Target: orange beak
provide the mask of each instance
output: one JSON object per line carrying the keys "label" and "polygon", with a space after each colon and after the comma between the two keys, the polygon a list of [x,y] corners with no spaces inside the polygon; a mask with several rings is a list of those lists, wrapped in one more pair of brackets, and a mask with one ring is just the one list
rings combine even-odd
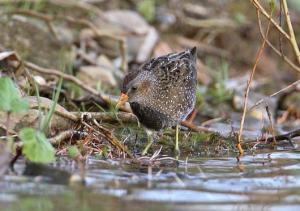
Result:
{"label": "orange beak", "polygon": [[119,108],[125,104],[128,100],[128,95],[127,95],[123,93],[121,93],[120,97],[117,103],[116,108]]}

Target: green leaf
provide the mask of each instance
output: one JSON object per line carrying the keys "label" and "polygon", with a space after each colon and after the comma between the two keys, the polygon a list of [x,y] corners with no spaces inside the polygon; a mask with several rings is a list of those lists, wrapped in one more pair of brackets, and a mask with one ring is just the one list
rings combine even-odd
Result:
{"label": "green leaf", "polygon": [[17,113],[22,112],[28,110],[29,107],[28,102],[25,101],[21,99],[18,93],[18,91],[12,80],[8,77],[4,77],[0,78],[0,110],[6,112],[10,112]]}
{"label": "green leaf", "polygon": [[35,130],[31,128],[24,128],[20,131],[19,136],[20,138],[23,142],[23,149],[22,151],[26,158],[33,162],[42,163],[49,163],[55,160],[55,153],[54,149],[47,139],[44,133],[40,131]]}
{"label": "green leaf", "polygon": [[75,158],[76,156],[80,155],[80,153],[77,147],[75,146],[70,146],[68,149],[68,154],[71,158]]}
{"label": "green leaf", "polygon": [[42,126],[41,130],[43,131],[47,128],[50,123],[55,110],[55,108],[57,104],[61,90],[62,86],[63,79],[61,78],[60,78],[58,86],[53,98],[53,102],[51,106],[50,110],[47,115],[47,118],[42,122]]}
{"label": "green leaf", "polygon": [[142,14],[147,21],[153,21],[155,16],[155,1],[151,0],[142,0],[144,1],[140,1],[137,6],[137,10],[138,10],[140,14]]}

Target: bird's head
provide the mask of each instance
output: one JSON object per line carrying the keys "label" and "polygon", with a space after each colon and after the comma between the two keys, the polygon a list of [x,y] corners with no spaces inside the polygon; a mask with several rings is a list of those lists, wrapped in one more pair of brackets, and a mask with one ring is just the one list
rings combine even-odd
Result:
{"label": "bird's head", "polygon": [[[144,64],[137,70],[129,73],[125,76],[121,90],[121,95],[117,107],[121,106],[126,102],[133,103],[137,103],[145,105],[149,104],[151,100],[155,101],[157,97],[160,93],[159,90],[164,89],[170,89],[174,83],[178,83],[174,78],[187,75],[192,70],[195,68],[187,68],[190,64],[195,65],[196,59],[196,47],[193,48],[179,53],[174,53],[162,56],[152,59]],[[177,73],[178,77],[175,77]]]}
{"label": "bird's head", "polygon": [[128,101],[130,103],[135,102],[141,104],[145,104],[150,100],[152,95],[153,89],[155,85],[154,75],[147,71],[140,71],[137,73],[130,73],[124,78],[123,85],[121,89],[121,94],[119,100],[117,104],[117,108],[122,106],[123,105]]}

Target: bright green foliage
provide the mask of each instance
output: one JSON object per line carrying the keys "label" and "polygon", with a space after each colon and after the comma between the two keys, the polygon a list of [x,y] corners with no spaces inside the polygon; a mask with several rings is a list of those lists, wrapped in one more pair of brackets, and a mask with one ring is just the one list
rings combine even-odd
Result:
{"label": "bright green foliage", "polygon": [[155,1],[151,0],[144,0],[139,2],[137,8],[140,14],[141,13],[143,15],[146,20],[151,22],[152,21],[154,20],[155,14]]}
{"label": "bright green foliage", "polygon": [[213,87],[212,87],[208,90],[207,95],[210,96],[212,101],[216,104],[222,103],[228,101],[232,99],[232,92],[226,89],[225,83],[223,82],[219,82],[215,83]]}
{"label": "bright green foliage", "polygon": [[274,11],[275,7],[276,9],[276,4],[275,0],[269,0],[269,5],[271,10]]}
{"label": "bright green foliage", "polygon": [[58,101],[61,90],[63,80],[61,79],[63,78],[61,78],[58,85],[57,90],[54,95],[53,100],[53,104],[51,106],[50,110],[47,115],[46,119],[42,122],[42,126],[41,129],[43,132],[47,128],[50,123],[54,113],[55,109],[56,106]]}
{"label": "bright green foliage", "polygon": [[213,86],[208,89],[207,94],[212,99],[213,103],[218,104],[222,103],[223,102],[228,101],[232,99],[232,91],[227,89],[226,86],[226,82],[228,79],[228,74],[229,68],[228,63],[224,63],[224,61],[221,66],[219,71],[217,73]]}
{"label": "bright green foliage", "polygon": [[49,163],[55,160],[55,153],[54,149],[47,139],[44,133],[40,131],[35,130],[31,128],[24,128],[20,131],[19,136],[20,138],[23,142],[23,149],[22,151],[26,158],[33,162],[42,163]]}
{"label": "bright green foliage", "polygon": [[234,18],[237,23],[240,24],[245,24],[247,20],[246,16],[240,12],[238,12],[234,14]]}
{"label": "bright green foliage", "polygon": [[78,156],[79,154],[80,156],[80,153],[77,147],[75,146],[70,146],[68,149],[68,155],[72,158],[74,158]]}
{"label": "bright green foliage", "polygon": [[0,79],[0,110],[6,112],[18,113],[21,112],[28,110],[29,105],[28,104],[27,102],[21,99],[18,93],[18,91],[13,82],[9,77],[3,77],[1,78]]}

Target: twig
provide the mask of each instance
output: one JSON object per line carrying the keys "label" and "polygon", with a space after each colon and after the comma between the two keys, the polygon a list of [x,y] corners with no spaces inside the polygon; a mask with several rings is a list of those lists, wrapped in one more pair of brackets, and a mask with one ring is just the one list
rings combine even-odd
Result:
{"label": "twig", "polygon": [[[239,133],[238,134],[237,145],[236,145],[239,151],[239,154],[242,155],[244,154],[244,151],[241,146],[242,139],[242,135],[243,131],[245,118],[248,104],[248,99],[250,88],[251,83],[253,79],[256,69],[258,63],[263,51],[266,41],[266,39],[263,39],[263,41],[256,56],[255,62],[253,68],[251,72],[250,78],[247,84],[245,95],[245,99],[244,101],[242,118],[241,120]],[[269,36],[268,35],[271,23],[271,21],[269,21],[265,37]],[[272,17],[273,11],[272,9],[270,17]]]}
{"label": "twig", "polygon": [[53,20],[54,19],[49,16],[44,14],[29,10],[25,10],[20,9],[16,10],[12,13],[9,14],[16,14],[20,15],[29,16],[33,18],[40,19],[44,21],[52,35],[58,40],[58,36],[55,30],[52,22]]}
{"label": "twig", "polygon": [[273,136],[273,145],[276,145],[277,143],[275,136],[275,131],[273,122],[271,113],[269,109],[269,106],[266,106],[266,110],[268,117],[268,118],[270,122],[271,128],[271,132]]}
{"label": "twig", "polygon": [[126,112],[120,112],[116,113],[108,112],[70,112],[79,119],[81,118],[83,114],[88,114],[90,118],[95,119],[98,121],[105,122],[114,122],[121,121],[124,123],[137,123],[138,121],[137,117],[134,114]]}
{"label": "twig", "polygon": [[62,78],[72,82],[77,85],[84,90],[88,92],[92,95],[98,98],[99,98],[105,102],[108,103],[109,103],[106,98],[105,100],[100,93],[96,90],[91,87],[88,86],[81,81],[75,77],[71,75],[63,73],[63,72],[53,69],[44,68],[30,62],[25,61],[24,63],[25,67],[26,67],[34,71],[48,75],[53,75],[58,77],[62,77]]}
{"label": "twig", "polygon": [[[289,34],[283,30],[281,26],[277,24],[274,20],[265,10],[260,4],[258,1],[259,0],[251,0],[252,3],[260,13],[262,13],[275,27],[289,42],[293,49],[293,51],[297,59],[297,61],[300,65],[300,55],[299,50],[296,39],[295,38],[294,32],[289,15],[289,13],[287,5],[286,0],[282,0],[283,7],[285,14],[286,22],[288,26]],[[267,42],[268,44],[277,54],[283,56],[281,52],[277,50],[276,52],[274,49],[276,49],[273,45],[273,47]],[[296,69],[291,65],[292,63],[291,62],[287,62],[288,60],[285,59],[285,57],[283,57],[285,61],[294,69]],[[299,67],[297,68],[296,68],[299,73]]]}
{"label": "twig", "polygon": [[257,10],[257,14],[259,29],[260,33],[262,37],[262,38],[266,40],[266,42],[270,48],[286,62],[292,69],[300,73],[300,67],[295,64],[289,59],[281,52],[267,39],[266,38],[264,34],[263,35],[263,31],[260,17],[260,11]]}
{"label": "twig", "polygon": [[[91,87],[86,85],[80,80],[72,75],[66,74],[58,70],[54,69],[50,69],[42,67],[39,66],[33,63],[25,61],[24,63],[25,67],[34,71],[37,72],[48,75],[53,75],[58,77],[62,77],[65,80],[70,81],[78,86],[82,89],[86,91],[94,97],[99,99],[108,105],[117,103],[117,98],[114,96],[107,95],[103,93],[99,93],[98,91]],[[128,112],[131,112],[131,110],[128,103],[125,104],[125,105],[120,108],[120,110]]]}
{"label": "twig", "polygon": [[290,37],[274,20],[266,11],[260,4],[258,1],[259,0],[251,0],[251,1],[256,8],[258,10],[266,17],[281,34],[284,35],[285,38],[289,40],[290,38]]}
{"label": "twig", "polygon": [[258,140],[255,140],[255,142],[259,141],[260,142],[271,142],[275,139],[274,138],[278,141],[287,140],[289,140],[296,137],[300,137],[300,129],[296,129],[296,130],[283,134],[266,138],[264,137]]}
{"label": "twig", "polygon": [[64,131],[57,135],[51,138],[49,138],[49,142],[53,145],[58,145],[63,141],[67,139],[72,139],[70,138],[76,139],[80,139],[88,135],[86,132],[76,131],[78,130],[69,129],[71,130]]}
{"label": "twig", "polygon": [[108,138],[113,145],[120,149],[124,152],[128,154],[129,156],[129,157],[133,158],[133,156],[131,154],[125,147],[122,143],[118,141],[116,137],[107,129],[99,124],[97,121],[98,120],[93,119],[93,123],[102,131],[106,138]]}
{"label": "twig", "polygon": [[197,126],[192,123],[191,123],[187,121],[183,121],[182,120],[181,125],[186,127],[195,132],[216,132],[214,131],[213,131],[206,127],[201,126]]}
{"label": "twig", "polygon": [[[282,0],[279,0],[280,7],[279,16],[279,24],[281,28],[282,26]],[[279,34],[279,47],[281,55],[284,55],[283,51],[282,40],[282,36],[280,32]]]}
{"label": "twig", "polygon": [[[296,86],[299,82],[300,84],[300,80],[296,81],[280,90],[268,96],[267,98],[271,98],[289,89],[294,86]],[[248,113],[250,112],[256,107],[265,101],[264,99],[261,99],[255,103],[247,112]]]}
{"label": "twig", "polygon": [[[74,122],[76,122],[80,119],[78,117],[71,112],[65,111],[67,112],[63,111],[62,111],[58,109],[54,111],[55,114],[64,118],[70,120]],[[37,109],[39,108],[38,105],[30,105],[30,109]],[[40,108],[48,110],[49,110],[51,109],[47,106],[40,105],[42,106]]]}
{"label": "twig", "polygon": [[222,121],[224,118],[222,117],[218,117],[216,118],[210,119],[201,123],[201,127],[202,125],[203,127],[214,123]]}
{"label": "twig", "polygon": [[287,25],[290,37],[290,39],[289,40],[291,44],[294,51],[294,53],[298,62],[299,65],[300,63],[300,54],[297,42],[295,36],[292,24],[290,18],[289,12],[286,0],[282,0],[284,12]]}
{"label": "twig", "polygon": [[123,144],[122,144],[114,137],[110,131],[103,127],[96,121],[94,119],[93,123],[104,133],[102,133],[94,128],[85,122],[83,120],[82,123],[83,124],[90,129],[99,135],[103,137],[107,138],[107,139],[112,145],[116,147],[123,152],[124,152],[131,158],[133,158],[132,154],[125,148]]}

